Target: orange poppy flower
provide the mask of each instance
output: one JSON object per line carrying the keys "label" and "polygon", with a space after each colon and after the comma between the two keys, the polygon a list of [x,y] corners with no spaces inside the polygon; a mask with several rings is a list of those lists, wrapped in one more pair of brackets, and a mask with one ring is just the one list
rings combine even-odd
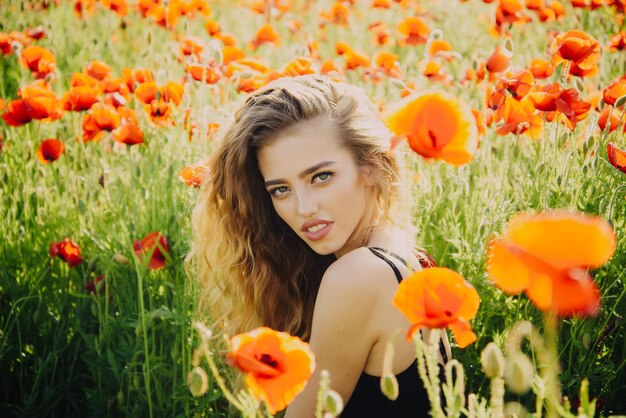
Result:
{"label": "orange poppy flower", "polygon": [[471,111],[458,99],[444,92],[425,92],[409,96],[402,100],[395,110],[391,111],[385,118],[387,124],[395,135],[407,137],[411,148],[417,153],[426,158],[434,158],[441,159],[455,165],[461,165],[470,161],[477,148],[478,142],[476,123]]}
{"label": "orange poppy flower", "polygon": [[528,65],[528,70],[531,72],[535,79],[544,79],[549,77],[554,71],[554,66],[550,62],[540,59],[536,58],[532,59]]}
{"label": "orange poppy flower", "polygon": [[142,131],[140,127],[135,123],[123,123],[117,128],[113,132],[113,140],[117,142],[123,143],[129,146],[139,144],[144,142],[144,136]]}
{"label": "orange poppy flower", "polygon": [[555,66],[565,61],[571,62],[569,73],[581,77],[589,77],[597,74],[598,70],[597,66],[600,56],[600,45],[595,39],[585,32],[580,30],[572,30],[557,35],[553,41],[550,48],[553,55],[552,61]]}
{"label": "orange poppy flower", "polygon": [[626,150],[621,149],[616,146],[611,142],[607,146],[607,150],[608,158],[609,162],[616,168],[626,174]]}
{"label": "orange poppy flower", "polygon": [[[544,86],[540,86],[537,91],[534,91],[528,94],[528,99],[536,109],[548,112],[559,112],[565,117],[564,122],[569,128],[573,130],[578,122],[586,118],[591,107],[590,103],[579,99],[578,95],[578,91],[572,88],[564,90],[563,91],[558,83],[554,83]],[[555,118],[548,116],[549,121]]]}
{"label": "orange poppy flower", "polygon": [[392,2],[391,4],[391,0],[372,0],[371,8],[376,8],[387,9],[391,8]]}
{"label": "orange poppy flower", "polygon": [[621,97],[626,95],[626,75],[618,79],[613,81],[604,89],[603,94],[603,98],[606,104],[614,105],[617,100]]}
{"label": "orange poppy flower", "polygon": [[63,98],[63,106],[66,111],[81,111],[90,109],[92,105],[99,101],[98,96],[99,92],[96,88],[88,86],[79,86],[70,88],[65,94]]}
{"label": "orange poppy flower", "polygon": [[610,38],[608,46],[608,50],[611,52],[621,51],[626,49],[626,31],[622,30]]}
{"label": "orange poppy flower", "polygon": [[538,214],[520,213],[512,218],[503,237],[490,242],[488,250],[487,272],[493,283],[507,294],[517,294],[523,291],[539,309],[563,316],[595,314],[599,309],[599,292],[588,271],[605,263],[612,256],[616,243],[615,235],[609,223],[598,217],[576,212],[561,210],[554,210]]}
{"label": "orange poppy flower", "polygon": [[[601,131],[604,131],[609,125],[609,132],[615,131],[620,123],[623,117],[623,113],[620,109],[616,109],[611,105],[606,105],[603,109],[598,118],[597,123]],[[626,131],[626,125],[624,125],[623,132]]]}
{"label": "orange poppy flower", "polygon": [[317,73],[313,66],[313,62],[311,58],[302,56],[298,56],[286,64],[281,73],[287,76],[293,76],[311,74]]}
{"label": "orange poppy flower", "polygon": [[19,126],[29,122],[34,119],[49,122],[58,119],[62,116],[62,111],[61,102],[42,80],[38,80],[22,88],[17,92],[21,98],[9,102],[6,111],[1,115],[6,123],[11,126]]}
{"label": "orange poppy flower", "polygon": [[320,67],[320,72],[327,75],[332,74],[341,75],[342,73],[342,69],[338,66],[336,62],[331,59],[326,59],[322,64],[321,69]]}
{"label": "orange poppy flower", "polygon": [[123,17],[127,15],[129,11],[129,8],[126,0],[99,0],[100,4],[104,7],[116,13],[118,16]]}
{"label": "orange poppy flower", "polygon": [[202,164],[197,165],[185,166],[179,175],[179,179],[183,182],[188,186],[192,186],[197,188],[201,186],[203,177],[206,171],[206,166]]}
{"label": "orange poppy flower", "polygon": [[112,106],[100,103],[97,103],[92,106],[90,113],[94,119],[98,129],[102,130],[111,131],[116,128],[120,125],[121,119],[116,109]]}
{"label": "orange poppy flower", "polygon": [[40,144],[36,152],[36,156],[38,160],[45,164],[55,161],[59,158],[64,151],[65,148],[63,143],[57,139],[44,139]]}
{"label": "orange poppy flower", "polygon": [[458,345],[463,348],[476,340],[476,336],[472,330],[469,321],[474,318],[478,310],[479,302],[479,297],[475,289],[457,273],[446,268],[438,267],[432,267],[413,273],[401,282],[392,300],[392,304],[406,316],[412,325],[407,335],[407,339],[412,338],[413,334],[422,327],[435,328],[450,328],[454,334]]}
{"label": "orange poppy flower", "polygon": [[442,39],[433,39],[429,44],[427,52],[428,56],[433,57],[441,57],[449,61],[454,57],[453,52],[454,52],[450,43]]}
{"label": "orange poppy flower", "polygon": [[90,15],[94,12],[96,4],[97,4],[97,0],[74,0],[74,12],[77,18],[81,19],[85,16]]}
{"label": "orange poppy flower", "polygon": [[413,16],[411,17],[405,17],[397,26],[398,44],[402,46],[407,45],[417,45],[426,43],[430,34],[430,29],[419,17]]}
{"label": "orange poppy flower", "polygon": [[123,68],[122,71],[122,77],[128,87],[130,92],[134,92],[136,87],[141,84],[152,81],[155,81],[151,71],[145,68],[136,69],[134,70],[130,68]]}
{"label": "orange poppy flower", "polygon": [[[133,249],[136,255],[143,263],[148,262],[146,266],[149,269],[159,269],[165,266],[166,260],[166,254],[169,254],[168,239],[156,231],[154,231],[145,236],[143,239],[137,240],[133,243]],[[146,260],[147,256],[150,258]]]}
{"label": "orange poppy flower", "polygon": [[488,58],[486,62],[486,67],[488,71],[493,72],[503,72],[509,67],[510,63],[513,53],[509,50],[501,45],[498,45],[496,48]]}
{"label": "orange poppy flower", "polygon": [[368,55],[355,52],[356,51],[349,51],[344,54],[345,62],[345,68],[348,70],[353,70],[360,67],[369,67],[370,63],[370,59],[369,59]]}
{"label": "orange poppy flower", "polygon": [[102,61],[95,60],[85,65],[84,72],[88,75],[98,80],[103,80],[111,75],[113,69],[107,64]]}
{"label": "orange poppy flower", "polygon": [[64,240],[57,242],[52,242],[49,247],[49,255],[52,257],[58,257],[67,263],[69,267],[74,267],[78,265],[83,262],[80,248],[74,241],[69,238],[65,238]]}
{"label": "orange poppy flower", "polygon": [[32,113],[32,109],[28,105],[26,101],[22,99],[18,99],[10,102],[7,105],[6,111],[2,115],[3,120],[10,126],[20,126],[30,122],[33,120]]}
{"label": "orange poppy flower", "polygon": [[198,81],[202,81],[208,84],[215,84],[222,78],[216,65],[206,65],[198,63],[192,64],[185,64],[186,73],[190,75],[194,80]]}
{"label": "orange poppy flower", "polygon": [[230,352],[227,357],[228,363],[245,373],[247,386],[256,398],[265,402],[272,414],[284,409],[304,388],[315,367],[315,358],[307,343],[284,332],[278,332],[266,327],[261,327],[246,333],[240,334],[230,338]]}
{"label": "orange poppy flower", "polygon": [[328,11],[322,11],[319,16],[323,19],[322,26],[327,22],[332,23],[338,25],[343,25],[347,27],[350,10],[345,4],[339,1],[335,1],[331,7]]}
{"label": "orange poppy flower", "polygon": [[20,61],[24,67],[28,68],[33,73],[36,78],[43,78],[48,74],[54,72],[56,68],[56,61],[54,55],[48,50],[42,47],[33,45],[25,48],[22,52]]}
{"label": "orange poppy flower", "polygon": [[379,50],[373,55],[372,60],[376,67],[377,71],[380,71],[389,77],[402,78],[402,72],[399,66],[398,55],[390,52]]}
{"label": "orange poppy flower", "polygon": [[272,43],[276,46],[280,46],[281,41],[281,37],[271,24],[266,24],[260,28],[257,32],[255,36],[248,45],[248,48],[252,51],[256,50],[260,45],[267,43]]}
{"label": "orange poppy flower", "polygon": [[207,20],[205,23],[205,28],[210,36],[214,36],[218,33],[220,32],[220,27],[218,22],[214,20]]}
{"label": "orange poppy flower", "polygon": [[393,43],[393,39],[389,30],[385,23],[379,22],[374,22],[367,26],[371,30],[375,37],[375,44],[379,46],[390,45]]}
{"label": "orange poppy flower", "polygon": [[202,45],[202,41],[198,38],[192,37],[184,37],[179,41],[180,49],[182,55],[187,56],[194,55],[199,57],[203,54],[204,48]]}
{"label": "orange poppy flower", "polygon": [[73,73],[70,81],[70,87],[88,86],[95,88],[99,88],[100,84],[99,80],[88,75],[82,72]]}
{"label": "orange poppy flower", "polygon": [[494,131],[499,135],[505,135],[511,133],[518,135],[523,133],[535,139],[540,137],[542,126],[542,117],[536,110],[530,101],[525,99],[518,101],[510,96],[507,96],[502,107],[498,113],[496,120],[504,122]]}
{"label": "orange poppy flower", "polygon": [[233,46],[224,46],[222,49],[222,63],[226,65],[233,61],[244,58],[246,54],[239,47]]}

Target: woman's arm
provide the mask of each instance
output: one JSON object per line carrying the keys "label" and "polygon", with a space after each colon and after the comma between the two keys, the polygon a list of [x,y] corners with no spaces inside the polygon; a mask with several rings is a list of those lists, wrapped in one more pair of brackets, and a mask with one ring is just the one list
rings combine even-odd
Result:
{"label": "woman's arm", "polygon": [[[316,370],[304,390],[288,408],[285,418],[314,417],[320,374],[323,369],[330,372],[331,388],[340,394],[345,403],[349,399],[364,368],[370,350],[377,338],[372,328],[371,317],[375,311],[380,283],[377,266],[369,266],[362,258],[348,254],[332,265],[324,275],[317,297],[313,318],[310,345],[316,356]],[[354,259],[361,260],[359,266]]]}

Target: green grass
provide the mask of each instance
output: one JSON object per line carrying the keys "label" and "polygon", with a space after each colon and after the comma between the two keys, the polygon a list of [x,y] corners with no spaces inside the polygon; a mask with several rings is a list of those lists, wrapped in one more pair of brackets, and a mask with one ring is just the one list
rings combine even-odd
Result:
{"label": "green grass", "polygon": [[[211,150],[211,141],[196,136],[190,143],[182,126],[184,108],[190,107],[197,123],[222,122],[232,110],[237,86],[225,79],[216,88],[193,82],[186,83],[185,97],[174,118],[179,126],[160,128],[150,123],[139,106],[135,105],[146,143],[130,147],[119,147],[107,138],[97,143],[80,143],[81,114],[66,113],[61,120],[48,124],[37,122],[13,129],[0,121],[0,354],[0,416],[235,416],[213,383],[206,396],[194,399],[185,384],[197,338],[192,331],[197,288],[182,266],[190,241],[190,213],[196,192],[177,179],[182,167],[204,158]],[[626,242],[626,176],[606,162],[606,143],[626,144],[623,135],[599,133],[593,113],[572,132],[557,123],[547,124],[542,140],[533,141],[524,136],[498,136],[489,129],[473,162],[460,168],[411,156],[411,163],[420,176],[414,188],[416,221],[419,241],[440,264],[458,271],[477,288],[482,302],[473,326],[479,340],[466,349],[452,352],[466,366],[468,390],[485,394],[489,386],[480,369],[477,356],[488,341],[502,342],[504,330],[522,318],[540,323],[540,315],[524,296],[506,296],[490,285],[484,269],[488,240],[501,232],[512,215],[520,211],[568,208],[599,215],[612,222],[619,240],[613,259],[594,273],[603,295],[602,311],[597,318],[564,320],[558,332],[564,394],[576,398],[582,378],[589,378],[591,395],[603,398],[606,411],[626,412],[626,342],[624,338]],[[59,96],[68,88],[71,75],[95,58],[110,64],[117,77],[123,67],[148,67],[160,82],[181,80],[185,67],[176,59],[178,46],[173,33],[146,21],[135,12],[122,19],[101,8],[85,21],[75,18],[70,0],[45,10],[25,10],[26,2],[11,0],[0,3],[0,33],[43,25],[48,36],[37,43],[56,54],[59,78],[52,86]],[[499,42],[486,31],[496,5],[474,0],[465,3],[419,2],[429,10],[428,25],[443,30],[443,36],[463,58],[445,65],[457,81],[476,59],[485,59]],[[563,22],[543,24],[536,21],[512,29],[513,65],[521,68],[533,57],[548,57],[548,31],[582,28],[604,44],[618,29],[609,10],[583,11],[567,7]],[[374,20],[386,20],[392,33],[399,18],[409,13],[396,6],[391,10],[372,12],[363,0],[352,11],[350,28],[326,26],[326,40],[318,40],[321,58],[335,58],[334,43],[340,39],[369,54],[376,51],[366,26]],[[329,9],[331,1],[316,4],[315,12],[288,14],[274,21],[283,38],[282,47],[262,46],[254,55],[278,69],[306,47],[306,32],[318,38],[317,11]],[[212,3],[212,18],[240,39],[240,46],[244,46],[264,20],[243,7]],[[168,236],[171,252],[165,269],[149,271],[133,256],[132,243],[154,230]],[[13,55],[0,58],[0,96],[8,101],[32,78]],[[47,255],[50,243],[71,236],[80,246],[86,262],[73,269]],[[431,84],[420,75],[417,64],[423,54],[423,46],[404,48],[396,46],[382,48],[397,53],[407,79],[425,88]],[[603,52],[599,74],[588,82],[601,89],[611,80],[626,73],[624,54]],[[44,166],[34,157],[39,141],[52,136],[64,141],[67,150],[58,161]],[[399,99],[401,91],[388,82],[368,85],[355,70],[345,76],[390,103]],[[461,86],[456,82],[447,89],[475,107],[484,108],[484,86]],[[201,17],[179,21],[176,33],[198,36],[209,42]],[[96,298],[84,290],[85,283],[101,274],[106,274],[106,294]],[[285,23],[299,17],[304,28],[291,37]],[[131,260],[127,266],[113,261],[117,252]]]}

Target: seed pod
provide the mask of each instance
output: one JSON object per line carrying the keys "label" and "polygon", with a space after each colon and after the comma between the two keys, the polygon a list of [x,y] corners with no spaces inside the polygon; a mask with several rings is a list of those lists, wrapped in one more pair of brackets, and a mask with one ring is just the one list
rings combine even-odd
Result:
{"label": "seed pod", "polygon": [[199,397],[205,394],[208,390],[208,376],[206,372],[200,367],[194,367],[188,374],[187,379],[187,383],[189,387],[190,391],[194,397]]}
{"label": "seed pod", "polygon": [[510,355],[505,364],[504,376],[507,387],[516,394],[524,394],[530,389],[534,374],[534,366],[530,359],[524,354],[520,352],[515,352]]}
{"label": "seed pod", "polygon": [[494,342],[490,342],[481,353],[481,365],[483,370],[485,374],[488,378],[492,379],[496,377],[502,377],[504,370],[504,359],[502,353],[500,349]]}
{"label": "seed pod", "polygon": [[325,409],[328,413],[332,414],[333,417],[339,415],[343,410],[344,404],[343,406],[343,401],[340,395],[336,392],[332,390],[329,390],[326,395],[325,404]]}

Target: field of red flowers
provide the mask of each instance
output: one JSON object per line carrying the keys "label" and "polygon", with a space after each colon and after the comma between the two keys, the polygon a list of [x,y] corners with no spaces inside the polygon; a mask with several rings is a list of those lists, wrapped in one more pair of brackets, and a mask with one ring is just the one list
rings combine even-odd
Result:
{"label": "field of red flowers", "polygon": [[[492,341],[504,351],[512,325],[526,319],[548,335],[552,329],[560,370],[560,393],[568,398],[575,414],[584,378],[599,415],[626,414],[626,345],[624,329],[626,310],[626,29],[625,0],[1,0],[0,13],[0,416],[238,416],[213,379],[193,389],[194,349],[202,341],[191,325],[197,317],[198,286],[191,266],[184,262],[191,240],[190,215],[211,149],[239,100],[273,79],[317,72],[363,87],[394,134],[389,147],[404,147],[413,173],[414,216],[419,241],[438,265],[454,271],[475,288],[481,304],[460,309],[455,324],[430,325],[413,303],[397,303],[414,324],[450,327],[454,333],[452,355],[465,366],[466,389],[489,400],[490,378],[481,371],[480,352]],[[504,400],[534,411],[539,377],[532,393],[507,392]],[[216,359],[223,376],[236,374],[221,357]],[[541,377],[541,366],[532,348],[523,346]],[[414,296],[423,290],[413,287],[405,291]],[[431,281],[445,280],[433,270]]]}

